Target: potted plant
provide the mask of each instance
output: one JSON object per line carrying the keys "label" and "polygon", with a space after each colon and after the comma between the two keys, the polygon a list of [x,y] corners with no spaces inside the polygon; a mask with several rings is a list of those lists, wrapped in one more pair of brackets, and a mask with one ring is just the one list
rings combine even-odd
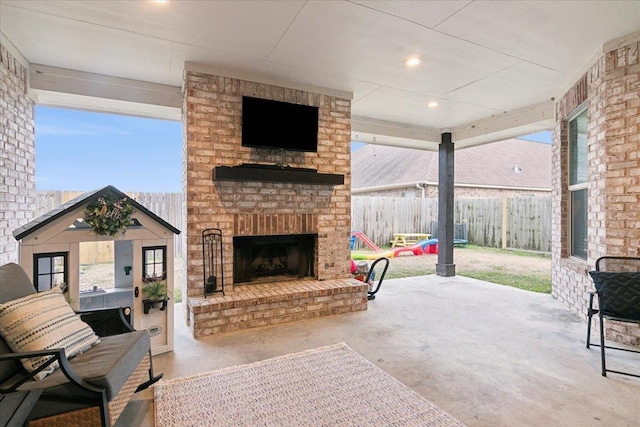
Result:
{"label": "potted plant", "polygon": [[166,281],[162,277],[152,276],[142,280],[145,284],[142,289],[142,293],[146,297],[143,299],[144,313],[147,314],[150,308],[158,308],[162,311],[165,310],[168,298]]}

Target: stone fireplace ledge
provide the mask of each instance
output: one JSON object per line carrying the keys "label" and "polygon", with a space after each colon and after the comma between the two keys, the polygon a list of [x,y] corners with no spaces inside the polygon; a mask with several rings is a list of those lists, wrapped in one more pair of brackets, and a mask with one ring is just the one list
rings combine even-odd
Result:
{"label": "stone fireplace ledge", "polygon": [[305,320],[323,316],[367,310],[367,285],[352,278],[324,281],[308,280],[238,286],[224,296],[220,294],[214,294],[207,297],[190,297],[187,302],[190,324],[194,337],[204,336],[300,320]]}

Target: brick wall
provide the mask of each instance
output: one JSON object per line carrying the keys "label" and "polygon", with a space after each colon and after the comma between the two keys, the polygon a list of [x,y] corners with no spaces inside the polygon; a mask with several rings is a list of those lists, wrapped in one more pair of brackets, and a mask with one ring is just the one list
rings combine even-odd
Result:
{"label": "brick wall", "polygon": [[13,230],[32,219],[36,208],[35,199],[35,148],[34,125],[34,102],[26,96],[26,69],[0,44],[0,265],[18,260],[18,246],[12,234]]}
{"label": "brick wall", "polygon": [[[638,42],[604,54],[562,99],[558,105],[558,121],[554,129],[553,160],[552,279],[553,286],[552,295],[585,319],[589,292],[594,289],[588,271],[593,269],[597,258],[604,255],[640,256],[640,211],[637,206],[640,199],[640,160],[638,156],[640,149],[640,65],[638,61]],[[586,261],[570,258],[569,253],[568,154],[568,135],[566,118],[585,102],[588,107],[588,248]],[[607,330],[608,337],[623,342],[636,345],[640,345],[640,327],[611,323]]]}
{"label": "brick wall", "polygon": [[[244,225],[238,225],[237,221],[255,221],[259,224],[272,224],[273,218],[278,218],[279,223],[270,227],[274,234],[296,233],[303,218],[310,218],[314,231],[305,226],[305,231],[318,233],[317,265],[315,270],[319,280],[349,278],[350,194],[350,100],[280,87],[188,71],[185,76],[184,193],[186,198],[187,280],[186,296],[199,296],[203,295],[201,232],[208,227],[222,228],[223,238],[225,286],[233,284],[232,262],[233,258],[232,239],[235,232],[251,230]],[[318,153],[287,152],[275,154],[241,146],[241,108],[243,95],[315,106],[319,107]],[[321,173],[344,174],[345,185],[335,186],[288,183],[212,181],[212,169],[216,166],[234,166],[243,163],[285,163],[291,166],[317,169]]]}

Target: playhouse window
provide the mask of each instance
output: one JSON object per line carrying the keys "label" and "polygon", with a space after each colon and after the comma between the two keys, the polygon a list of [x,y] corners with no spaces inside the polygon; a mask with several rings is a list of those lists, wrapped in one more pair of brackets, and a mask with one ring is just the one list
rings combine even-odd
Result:
{"label": "playhouse window", "polygon": [[67,259],[68,253],[45,253],[43,254],[34,254],[34,280],[36,289],[38,292],[48,290],[56,286],[59,286],[67,282],[67,272],[68,268]]}
{"label": "playhouse window", "polygon": [[154,247],[143,247],[143,270],[144,278],[160,277],[164,279],[166,278],[166,246],[158,246]]}

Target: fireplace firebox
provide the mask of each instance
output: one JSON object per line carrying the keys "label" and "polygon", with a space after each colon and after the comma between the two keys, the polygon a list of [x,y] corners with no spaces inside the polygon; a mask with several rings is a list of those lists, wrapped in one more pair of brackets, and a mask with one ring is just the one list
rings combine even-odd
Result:
{"label": "fireplace firebox", "polygon": [[289,235],[234,236],[233,241],[234,260],[233,265],[233,280],[235,284],[260,283],[299,279],[305,277],[315,277],[314,264],[317,238],[317,234],[297,234]]}

